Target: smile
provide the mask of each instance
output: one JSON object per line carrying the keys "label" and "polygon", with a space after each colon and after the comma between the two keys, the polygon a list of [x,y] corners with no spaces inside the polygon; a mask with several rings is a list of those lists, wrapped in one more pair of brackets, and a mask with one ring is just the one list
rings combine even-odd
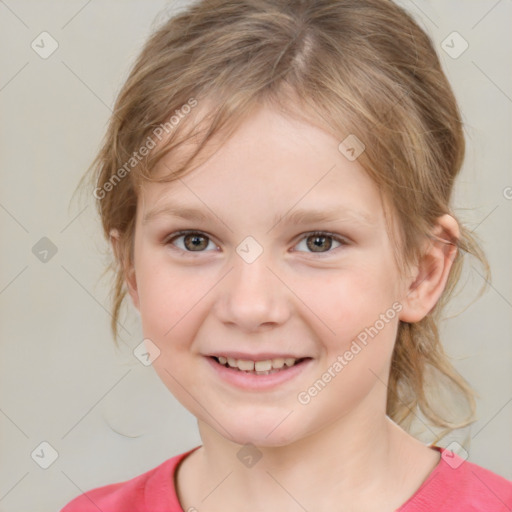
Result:
{"label": "smile", "polygon": [[216,362],[224,367],[250,374],[259,375],[267,375],[287,370],[287,369],[296,365],[309,358],[278,358],[256,361],[240,359],[236,359],[229,357],[219,356],[214,358]]}

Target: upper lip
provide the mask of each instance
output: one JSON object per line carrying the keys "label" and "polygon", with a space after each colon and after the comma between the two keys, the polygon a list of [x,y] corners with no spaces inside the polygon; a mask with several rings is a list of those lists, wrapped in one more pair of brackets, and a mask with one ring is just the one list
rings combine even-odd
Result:
{"label": "upper lip", "polygon": [[268,352],[253,354],[244,353],[240,352],[228,351],[218,351],[218,352],[207,354],[208,357],[217,357],[217,358],[221,356],[238,360],[261,361],[283,358],[284,359],[288,358],[301,359],[306,358],[311,356],[300,356],[288,353],[274,353]]}

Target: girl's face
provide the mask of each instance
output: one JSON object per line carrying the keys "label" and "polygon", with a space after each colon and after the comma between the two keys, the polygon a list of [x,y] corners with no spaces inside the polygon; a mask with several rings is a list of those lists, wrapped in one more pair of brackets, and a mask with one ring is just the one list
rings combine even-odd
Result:
{"label": "girl's face", "polygon": [[[287,445],[351,415],[369,422],[385,413],[387,376],[401,309],[400,301],[406,289],[394,259],[378,188],[356,160],[351,162],[337,149],[340,142],[316,127],[283,116],[264,107],[237,130],[230,140],[205,162],[175,183],[146,183],[138,199],[134,252],[134,271],[128,279],[131,296],[141,315],[144,337],[161,352],[152,364],[167,387],[189,411],[230,441],[266,446]],[[282,370],[260,375],[222,366],[226,358],[239,367],[264,371],[284,365]],[[167,172],[173,162],[163,160],[162,172]]]}

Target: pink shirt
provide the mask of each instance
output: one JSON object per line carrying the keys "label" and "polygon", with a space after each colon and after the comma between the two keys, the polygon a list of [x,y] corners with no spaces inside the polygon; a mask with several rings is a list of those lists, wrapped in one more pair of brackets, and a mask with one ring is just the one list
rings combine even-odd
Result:
{"label": "pink shirt", "polygon": [[[475,464],[465,461],[452,452],[437,447],[441,454],[441,460],[421,486],[410,499],[395,512],[512,512],[512,482]],[[60,512],[184,512],[178,500],[174,484],[175,471],[179,463],[188,455],[200,447],[196,448],[167,460],[155,468],[127,481],[95,488],[75,498],[64,507]]]}

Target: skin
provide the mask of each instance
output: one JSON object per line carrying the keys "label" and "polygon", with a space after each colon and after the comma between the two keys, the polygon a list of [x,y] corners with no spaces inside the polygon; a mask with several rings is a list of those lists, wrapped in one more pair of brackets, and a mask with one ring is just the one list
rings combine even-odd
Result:
{"label": "skin", "polygon": [[[385,414],[388,371],[399,321],[416,322],[433,309],[446,283],[456,247],[426,240],[423,258],[407,273],[397,267],[379,190],[357,161],[351,162],[338,151],[339,141],[317,127],[262,107],[244,122],[224,145],[193,171],[173,183],[145,183],[138,198],[133,264],[125,268],[129,293],[141,316],[144,335],[161,350],[152,365],[166,386],[196,418],[203,445],[183,461],[177,473],[177,492],[184,511],[192,507],[202,512],[225,510],[263,511],[393,511],[403,504],[420,486],[439,461],[439,453],[417,441],[392,422]],[[314,359],[301,374],[269,391],[247,391],[221,381],[204,356],[215,351],[278,352],[309,356]],[[365,328],[372,325],[398,301],[401,309],[307,405],[297,401],[298,393],[311,387]],[[293,225],[286,218],[298,208],[326,210],[331,205],[341,210],[336,220]],[[183,220],[161,211],[167,204],[176,203],[201,209],[211,218],[205,221]],[[264,249],[261,255],[249,265],[235,249],[249,235]],[[448,215],[439,218],[435,234],[447,240],[456,240],[459,234],[456,221]],[[253,467],[246,467],[236,456],[245,443],[252,443],[263,456]],[[314,230],[337,234],[345,240],[344,244],[327,237],[318,253],[311,249]],[[171,235],[186,228],[203,235],[201,250],[195,252],[192,242]],[[172,164],[166,155],[159,172]]]}

